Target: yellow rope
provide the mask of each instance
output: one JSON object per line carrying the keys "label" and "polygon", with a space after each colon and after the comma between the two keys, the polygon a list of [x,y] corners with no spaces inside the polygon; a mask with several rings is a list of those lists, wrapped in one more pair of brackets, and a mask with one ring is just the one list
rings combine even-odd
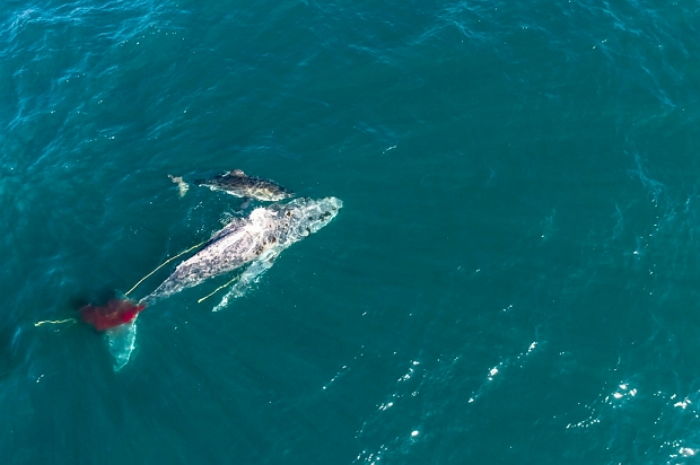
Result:
{"label": "yellow rope", "polygon": [[187,253],[201,246],[208,241],[203,241],[187,249],[168,259],[142,278],[127,291],[124,295],[126,298],[132,292],[143,282],[163,267],[174,260]]}
{"label": "yellow rope", "polygon": [[67,318],[69,319],[57,320],[45,320],[39,321],[34,323],[34,326],[37,327],[47,324],[49,324],[56,325],[54,324],[74,323],[78,321],[74,318]]}
{"label": "yellow rope", "polygon": [[207,295],[197,300],[197,303],[201,303],[222,289],[228,286],[235,281],[238,277],[239,276],[236,276],[230,280],[226,283],[218,287],[213,291]]}

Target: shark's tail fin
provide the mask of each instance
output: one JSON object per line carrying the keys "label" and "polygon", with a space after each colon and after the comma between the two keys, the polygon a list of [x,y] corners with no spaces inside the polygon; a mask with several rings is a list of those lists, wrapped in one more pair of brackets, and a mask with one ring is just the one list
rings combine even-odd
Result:
{"label": "shark's tail fin", "polygon": [[189,184],[185,181],[184,181],[183,177],[178,176],[174,176],[170,174],[168,174],[169,179],[178,186],[178,191],[181,198],[185,196],[189,189]]}

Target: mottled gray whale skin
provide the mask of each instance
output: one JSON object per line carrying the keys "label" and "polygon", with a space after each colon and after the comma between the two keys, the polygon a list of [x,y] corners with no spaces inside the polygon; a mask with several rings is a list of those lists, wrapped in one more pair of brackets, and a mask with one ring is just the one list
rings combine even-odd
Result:
{"label": "mottled gray whale skin", "polygon": [[223,191],[237,197],[254,199],[267,202],[272,201],[278,201],[292,197],[293,194],[280,185],[272,181],[249,176],[240,170],[235,170],[216,176],[210,179],[196,181],[197,184],[215,190]]}
{"label": "mottled gray whale skin", "polygon": [[292,244],[317,231],[329,224],[342,207],[342,200],[333,197],[318,199],[298,198],[284,204],[275,204],[265,207],[256,208],[246,218],[236,218],[214,234],[208,243],[196,254],[179,264],[170,276],[152,293],[143,300],[147,302],[152,302],[199,284],[208,279],[234,270],[255,260],[265,254],[266,257],[275,256]]}

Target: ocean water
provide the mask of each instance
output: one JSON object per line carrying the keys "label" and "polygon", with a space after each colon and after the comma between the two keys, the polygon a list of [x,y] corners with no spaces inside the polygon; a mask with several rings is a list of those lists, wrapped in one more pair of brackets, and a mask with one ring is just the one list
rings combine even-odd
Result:
{"label": "ocean water", "polygon": [[[692,464],[700,453],[700,315],[696,309],[700,271],[700,6],[697,1],[571,0],[566,2],[483,0],[433,2],[152,0],[4,0],[0,6],[0,279],[0,462],[4,464],[527,464]],[[167,174],[194,178],[236,168],[276,181],[306,197],[338,196],[345,205],[331,225],[290,248],[242,295],[222,305],[221,293],[199,305],[196,300],[223,282],[220,278],[151,306],[140,317],[135,350],[127,367],[115,373],[105,338],[83,323],[34,326],[34,322],[75,317],[75,306],[127,288],[168,257],[208,237],[229,217],[243,214],[239,199],[194,187],[181,199]],[[164,269],[136,292],[142,297],[169,274]]]}

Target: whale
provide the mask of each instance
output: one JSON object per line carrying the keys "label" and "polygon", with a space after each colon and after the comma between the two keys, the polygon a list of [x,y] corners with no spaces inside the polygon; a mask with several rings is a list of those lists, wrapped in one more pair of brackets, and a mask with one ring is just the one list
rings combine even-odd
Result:
{"label": "whale", "polygon": [[251,199],[266,202],[274,202],[279,201],[293,197],[293,193],[277,183],[266,179],[249,176],[241,170],[237,169],[213,177],[209,179],[195,181],[195,184],[208,188],[214,191],[221,191],[240,198]]}
{"label": "whale", "polygon": [[209,279],[231,272],[248,264],[261,257],[268,261],[273,261],[284,249],[321,229],[330,223],[337,215],[344,203],[334,196],[319,199],[297,198],[283,204],[278,203],[253,209],[247,217],[233,218],[221,229],[213,234],[209,241],[196,253],[179,264],[171,274],[150,294],[141,301],[150,304],[188,288],[196,286]]}
{"label": "whale", "polygon": [[108,348],[113,358],[113,369],[118,372],[127,365],[136,346],[137,321],[143,309],[165,298],[219,276],[239,270],[243,270],[222,300],[212,311],[218,311],[227,305],[230,299],[242,296],[273,264],[282,251],[328,225],[338,214],[343,205],[342,201],[334,196],[319,199],[297,198],[283,204],[277,203],[254,209],[245,217],[235,217],[214,233],[198,252],[178,264],[172,273],[152,292],[137,302],[126,300],[113,300],[102,306],[88,305],[82,309],[83,319],[100,331],[104,330]]}

